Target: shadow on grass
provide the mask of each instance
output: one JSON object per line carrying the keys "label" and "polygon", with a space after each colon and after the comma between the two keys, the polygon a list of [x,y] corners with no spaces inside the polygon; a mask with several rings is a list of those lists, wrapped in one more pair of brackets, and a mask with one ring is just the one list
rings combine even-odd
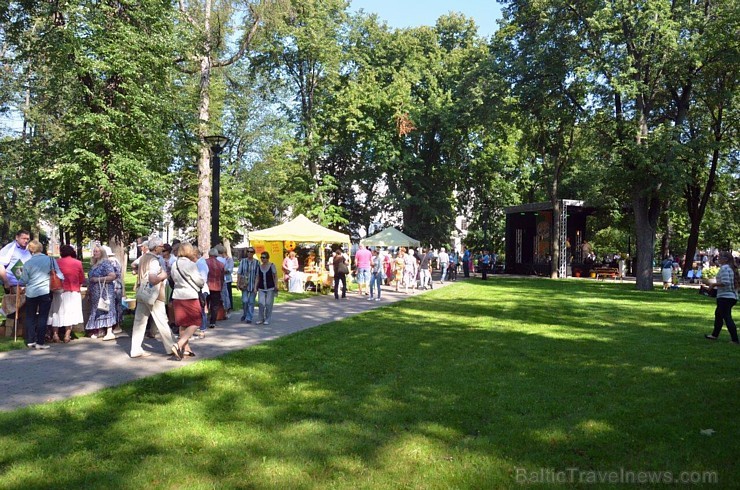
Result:
{"label": "shadow on grass", "polygon": [[[505,279],[480,284],[462,284],[213,360],[63,403],[0,414],[0,483],[5,489],[44,486],[51,474],[58,485],[74,487],[197,486],[309,488],[318,486],[483,488],[512,486],[516,469],[560,468],[692,471],[717,469],[721,483],[737,481],[735,407],[739,350],[724,344],[703,342],[695,325],[708,324],[712,306],[701,298],[644,293],[635,296],[627,286]],[[708,427],[717,431],[713,438],[700,435]]]}

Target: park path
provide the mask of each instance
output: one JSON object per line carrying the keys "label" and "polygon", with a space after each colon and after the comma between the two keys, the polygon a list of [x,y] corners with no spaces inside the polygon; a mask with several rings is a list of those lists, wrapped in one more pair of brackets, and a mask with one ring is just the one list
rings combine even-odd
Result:
{"label": "park path", "polygon": [[[219,322],[215,329],[209,329],[205,339],[192,340],[193,350],[198,357],[176,361],[173,356],[164,354],[161,342],[157,339],[145,339],[144,349],[153,355],[149,357],[132,359],[128,356],[130,349],[130,336],[121,333],[114,342],[81,338],[66,344],[52,344],[49,350],[16,350],[0,354],[0,411],[7,411],[35,404],[65,399],[94,392],[145,377],[183,367],[198,360],[212,358],[320,325],[352,316],[410,297],[404,294],[384,289],[381,301],[368,301],[354,293],[348,293],[348,299],[336,301],[332,295],[314,295],[307,298],[275,305],[271,325],[248,325],[239,321],[240,312],[232,313],[230,319]],[[423,290],[414,294],[424,294]],[[435,282],[435,288],[441,287]]]}

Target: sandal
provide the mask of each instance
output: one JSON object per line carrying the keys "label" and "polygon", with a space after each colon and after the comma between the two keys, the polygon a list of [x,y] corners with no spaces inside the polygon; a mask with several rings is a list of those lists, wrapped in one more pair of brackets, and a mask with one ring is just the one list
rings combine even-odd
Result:
{"label": "sandal", "polygon": [[67,332],[64,337],[63,342],[65,343],[69,343],[71,340],[71,336],[70,332]]}
{"label": "sandal", "polygon": [[181,360],[182,358],[182,353],[178,345],[179,344],[173,344],[171,348],[171,351],[173,355],[178,359],[176,360]]}
{"label": "sandal", "polygon": [[60,343],[61,341],[58,335],[54,335],[52,339],[52,342],[55,343]]}
{"label": "sandal", "polygon": [[196,354],[192,351],[189,350],[187,351],[182,352],[182,355],[185,357],[196,357]]}
{"label": "sandal", "polygon": [[708,334],[704,336],[706,338],[704,339],[713,340],[717,340],[717,337],[715,337],[711,335]]}

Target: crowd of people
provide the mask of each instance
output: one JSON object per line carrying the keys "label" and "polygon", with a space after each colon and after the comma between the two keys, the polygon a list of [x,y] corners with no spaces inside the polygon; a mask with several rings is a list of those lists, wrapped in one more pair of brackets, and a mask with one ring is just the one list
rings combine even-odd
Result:
{"label": "crowd of people", "polygon": [[[60,259],[49,257],[38,240],[31,240],[29,231],[20,230],[13,241],[0,250],[0,276],[7,296],[25,291],[24,337],[28,348],[49,349],[48,343],[69,342],[73,337],[73,327],[83,323],[82,287],[87,287],[88,314],[84,326],[85,335],[91,339],[114,340],[121,329],[125,305],[121,266],[109,246],[94,244],[91,253],[90,268],[86,275],[73,247],[64,244],[60,249]],[[229,315],[233,305],[232,286],[234,262],[229,251],[220,244],[203,256],[191,243],[165,244],[157,235],[139,243],[140,255],[131,265],[136,281],[137,298],[132,329],[130,356],[136,358],[151,355],[142,348],[145,336],[155,337],[151,330],[156,329],[165,351],[179,359],[196,356],[190,345],[192,339],[205,337],[207,330]],[[383,286],[406,293],[433,288],[432,273],[438,271],[440,283],[457,280],[460,267],[465,278],[478,269],[484,279],[495,267],[497,256],[486,251],[475,254],[468,250],[448,252],[444,249],[398,247],[394,250],[383,248],[369,249],[360,244],[353,258],[338,245],[322,267],[313,251],[305,259],[304,270],[319,271],[325,266],[332,280],[335,300],[347,298],[347,277],[353,274],[358,294],[372,301],[381,301]],[[267,251],[262,251],[258,261],[255,249],[250,247],[237,267],[237,289],[242,293],[242,322],[269,325],[272,320],[273,305],[280,288],[277,268]],[[714,331],[705,338],[715,340],[725,324],[734,343],[739,342],[731,311],[737,300],[738,270],[731,254],[724,253],[717,256],[721,269],[715,285],[717,300]],[[281,265],[284,278],[300,270],[300,263],[294,250],[285,255]],[[153,288],[152,301],[139,300],[139,293],[147,288]],[[672,271],[675,263],[672,259],[664,261],[663,269]]]}

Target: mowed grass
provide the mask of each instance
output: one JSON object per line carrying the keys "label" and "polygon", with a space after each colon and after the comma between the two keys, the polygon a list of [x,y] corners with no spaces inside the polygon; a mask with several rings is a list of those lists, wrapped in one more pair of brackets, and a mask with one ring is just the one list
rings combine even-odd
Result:
{"label": "mowed grass", "polygon": [[512,488],[525,473],[533,484],[539,471],[630,471],[715,472],[720,487],[730,487],[740,480],[738,465],[738,401],[740,349],[728,343],[726,330],[717,343],[702,339],[712,323],[714,303],[690,290],[638,292],[630,284],[500,278],[459,284],[255,347],[84,397],[0,414],[0,488]]}

